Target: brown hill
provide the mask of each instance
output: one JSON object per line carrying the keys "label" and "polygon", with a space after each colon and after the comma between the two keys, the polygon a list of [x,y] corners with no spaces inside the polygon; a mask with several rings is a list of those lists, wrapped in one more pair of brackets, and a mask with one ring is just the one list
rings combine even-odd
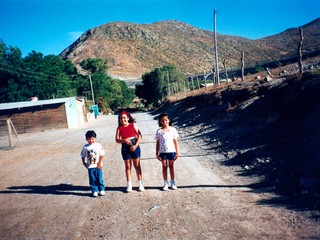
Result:
{"label": "brown hill", "polygon": [[[284,57],[285,56],[291,57],[296,55],[297,51],[297,44],[300,39],[299,28],[292,28],[280,33],[272,36],[266,37],[260,40],[261,41],[270,46],[271,46],[278,50],[276,51],[283,52]],[[317,19],[309,23],[302,26],[304,38],[303,43],[303,48],[304,52],[311,52],[320,50],[320,18]]]}
{"label": "brown hill", "polygon": [[[109,74],[127,79],[139,79],[143,74],[163,65],[172,64],[179,70],[186,74],[192,74],[211,70],[213,63],[213,32],[199,29],[179,21],[162,21],[151,24],[137,24],[125,22],[115,22],[99,26],[87,31],[74,43],[60,54],[64,59],[69,59],[76,64],[87,58],[100,58],[107,59],[110,67]],[[238,67],[240,59],[241,51],[245,52],[246,65],[256,65],[256,64],[288,57],[292,56],[296,53],[299,40],[299,28],[294,28],[276,35],[257,40],[252,40],[240,37],[217,34],[218,41],[219,59],[227,62],[228,67]],[[314,21],[303,26],[305,38],[303,50],[307,51],[320,50],[320,17]]]}

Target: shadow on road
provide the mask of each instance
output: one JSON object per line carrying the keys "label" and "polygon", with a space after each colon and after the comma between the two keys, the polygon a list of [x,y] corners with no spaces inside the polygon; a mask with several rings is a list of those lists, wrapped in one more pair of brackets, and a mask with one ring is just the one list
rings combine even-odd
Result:
{"label": "shadow on road", "polygon": [[40,186],[36,185],[30,186],[14,186],[6,188],[9,190],[0,191],[0,194],[43,194],[62,195],[68,195],[83,196],[87,196],[91,195],[91,192],[89,187],[83,186],[76,186],[69,184],[57,184],[59,185]]}
{"label": "shadow on road", "polygon": [[[91,192],[89,187],[85,186],[76,186],[69,184],[57,184],[59,185],[39,186],[17,186],[7,187],[8,190],[0,191],[0,194],[41,194],[60,195],[64,195],[87,196],[91,196]],[[179,186],[179,189],[192,189],[199,188],[197,189],[216,188],[250,188],[250,185],[186,185],[184,186]],[[106,192],[126,192],[126,189],[123,187],[106,187]],[[144,190],[157,190],[162,191],[162,187],[156,186],[146,186]],[[134,188],[133,191],[138,190],[138,188]]]}

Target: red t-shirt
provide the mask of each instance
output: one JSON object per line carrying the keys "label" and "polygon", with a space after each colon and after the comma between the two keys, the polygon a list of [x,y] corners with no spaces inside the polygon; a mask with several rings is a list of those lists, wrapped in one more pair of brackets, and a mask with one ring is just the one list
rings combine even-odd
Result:
{"label": "red t-shirt", "polygon": [[127,125],[126,127],[121,125],[118,127],[120,135],[122,139],[133,138],[137,137],[137,133],[134,127],[134,124],[133,123],[129,123],[128,127]]}

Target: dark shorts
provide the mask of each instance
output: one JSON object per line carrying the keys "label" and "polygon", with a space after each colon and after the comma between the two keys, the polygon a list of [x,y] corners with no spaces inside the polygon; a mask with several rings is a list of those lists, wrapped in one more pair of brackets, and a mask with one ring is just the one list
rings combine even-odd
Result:
{"label": "dark shorts", "polygon": [[176,154],[175,152],[172,152],[168,153],[160,153],[160,156],[162,160],[174,160],[174,158]]}
{"label": "dark shorts", "polygon": [[[134,152],[130,151],[131,146],[126,144],[122,144],[121,153],[123,160],[135,159],[140,158],[141,153],[140,146],[138,146]],[[131,141],[133,145],[136,143],[137,139],[132,139]]]}

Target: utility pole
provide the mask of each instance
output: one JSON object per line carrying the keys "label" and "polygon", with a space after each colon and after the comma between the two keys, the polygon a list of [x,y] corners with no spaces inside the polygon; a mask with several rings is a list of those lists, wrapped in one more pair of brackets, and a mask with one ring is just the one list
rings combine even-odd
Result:
{"label": "utility pole", "polygon": [[300,78],[302,78],[303,74],[302,56],[302,45],[304,37],[303,36],[303,29],[301,28],[299,29],[300,33],[300,39],[298,47],[299,60],[298,62],[299,70]]}
{"label": "utility pole", "polygon": [[220,86],[219,71],[219,63],[218,58],[217,41],[216,24],[216,9],[214,9],[214,46],[215,52],[216,68],[216,74],[217,78],[216,78],[218,86],[219,84]]}
{"label": "utility pole", "polygon": [[167,80],[168,92],[168,96],[172,95],[171,94],[170,89],[170,82],[169,75],[169,71],[165,72],[167,73]]}
{"label": "utility pole", "polygon": [[242,77],[242,81],[244,81],[244,51],[242,51],[241,54],[241,69]]}
{"label": "utility pole", "polygon": [[94,93],[93,92],[92,82],[91,75],[89,75],[90,84],[91,88],[92,95],[93,105],[95,105]]}

